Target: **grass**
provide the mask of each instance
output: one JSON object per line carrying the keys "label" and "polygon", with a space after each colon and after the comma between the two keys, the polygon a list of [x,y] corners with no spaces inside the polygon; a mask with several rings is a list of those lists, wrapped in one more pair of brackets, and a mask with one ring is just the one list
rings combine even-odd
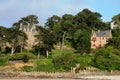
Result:
{"label": "grass", "polygon": [[29,61],[35,64],[36,64],[35,71],[41,71],[48,72],[52,72],[56,69],[54,69],[54,64],[52,63],[52,59],[41,59],[37,60],[31,60]]}
{"label": "grass", "polygon": [[61,50],[59,49],[55,49],[51,51],[50,55],[52,55],[64,53],[64,54],[69,53],[74,53],[75,51],[76,50],[71,50],[65,49]]}

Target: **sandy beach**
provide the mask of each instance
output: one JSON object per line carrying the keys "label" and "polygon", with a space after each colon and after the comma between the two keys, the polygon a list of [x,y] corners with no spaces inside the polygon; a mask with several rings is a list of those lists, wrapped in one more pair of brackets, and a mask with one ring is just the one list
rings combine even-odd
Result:
{"label": "sandy beach", "polygon": [[0,80],[120,80],[120,76],[118,75],[112,75],[114,76],[108,75],[97,75],[99,76],[95,75],[96,76],[91,75],[93,76],[80,76],[76,78],[72,79],[66,78],[51,78],[53,79],[49,78],[51,79],[47,78],[48,79],[44,78],[40,78],[34,79],[29,78],[21,79],[8,78],[6,79],[7,78],[1,79]]}

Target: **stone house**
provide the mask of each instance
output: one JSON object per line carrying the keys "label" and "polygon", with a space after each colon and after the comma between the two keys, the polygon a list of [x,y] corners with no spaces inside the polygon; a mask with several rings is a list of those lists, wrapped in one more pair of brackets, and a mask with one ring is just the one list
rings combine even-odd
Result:
{"label": "stone house", "polygon": [[102,31],[98,30],[99,31],[93,31],[92,29],[91,40],[91,48],[93,48],[94,49],[103,47],[106,43],[107,44],[108,39],[111,38],[112,38],[111,30]]}
{"label": "stone house", "polygon": [[38,25],[33,25],[27,24],[29,25],[23,25],[21,22],[20,26],[20,30],[24,31],[26,34],[28,38],[27,43],[25,47],[26,49],[30,49],[38,42],[34,41],[36,40],[35,35],[37,35],[37,33],[36,26]]}

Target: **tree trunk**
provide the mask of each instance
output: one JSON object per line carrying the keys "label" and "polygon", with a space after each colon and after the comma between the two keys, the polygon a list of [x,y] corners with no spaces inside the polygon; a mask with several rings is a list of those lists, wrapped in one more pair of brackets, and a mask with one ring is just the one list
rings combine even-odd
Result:
{"label": "tree trunk", "polygon": [[11,55],[13,55],[14,51],[14,47],[12,45],[11,51]]}
{"label": "tree trunk", "polygon": [[58,43],[58,45],[57,45],[60,50],[61,48],[61,43],[59,38]]}
{"label": "tree trunk", "polygon": [[39,60],[40,56],[40,52],[38,51],[37,59],[38,58]]}
{"label": "tree trunk", "polygon": [[48,59],[49,52],[50,51],[46,50],[46,56]]}
{"label": "tree trunk", "polygon": [[64,35],[62,37],[61,48],[60,48],[62,51],[64,44],[64,43],[66,31],[62,34]]}
{"label": "tree trunk", "polygon": [[22,50],[23,47],[21,45],[21,54],[22,52],[23,48]]}

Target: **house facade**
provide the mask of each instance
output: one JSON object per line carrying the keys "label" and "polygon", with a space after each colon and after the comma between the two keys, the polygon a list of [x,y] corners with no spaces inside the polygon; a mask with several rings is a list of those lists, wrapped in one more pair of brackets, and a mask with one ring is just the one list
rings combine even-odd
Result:
{"label": "house facade", "polygon": [[21,22],[20,26],[20,30],[24,31],[26,34],[28,38],[27,43],[25,47],[27,49],[31,49],[36,43],[35,39],[36,41],[35,35],[37,35],[36,25],[30,25],[28,22],[28,25],[23,25]]}
{"label": "house facade", "polygon": [[94,49],[103,47],[106,43],[107,44],[108,39],[111,38],[112,38],[111,30],[102,31],[98,30],[99,31],[93,31],[92,29],[91,40],[91,48],[93,48]]}

